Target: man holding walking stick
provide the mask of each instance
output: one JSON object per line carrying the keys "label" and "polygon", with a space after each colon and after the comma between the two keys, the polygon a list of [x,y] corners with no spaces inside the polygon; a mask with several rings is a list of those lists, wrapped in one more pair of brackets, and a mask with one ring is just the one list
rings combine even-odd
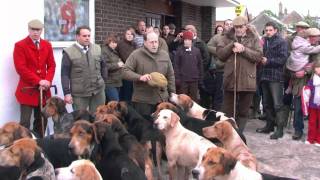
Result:
{"label": "man holding walking stick", "polygon": [[[30,127],[30,120],[32,112],[33,110],[34,114],[34,118],[33,129],[39,136],[43,136],[47,122],[45,118],[43,124],[41,120],[40,103],[40,99],[42,99],[44,103],[51,95],[49,90],[55,71],[55,64],[52,47],[50,43],[45,40],[40,38],[43,28],[43,23],[36,19],[32,20],[28,24],[28,29],[29,35],[25,38],[19,41],[15,45],[13,55],[14,62],[15,68],[19,76],[19,82],[15,93],[17,101],[19,102],[21,114],[20,119],[20,124],[29,129]],[[40,90],[43,91],[43,96],[44,97],[40,98]]]}
{"label": "man holding walking stick", "polygon": [[241,132],[244,130],[248,118],[249,110],[253,96],[256,90],[256,63],[261,61],[263,55],[262,52],[262,48],[259,43],[259,38],[254,28],[248,24],[247,18],[242,16],[237,16],[233,21],[234,27],[219,40],[217,47],[217,54],[219,59],[225,63],[224,79],[223,82],[224,93],[223,112],[225,112],[227,116],[234,117]]}

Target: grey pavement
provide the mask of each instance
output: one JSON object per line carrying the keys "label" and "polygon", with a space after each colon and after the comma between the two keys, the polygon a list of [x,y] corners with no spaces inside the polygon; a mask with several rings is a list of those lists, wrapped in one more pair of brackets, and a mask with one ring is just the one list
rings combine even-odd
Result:
{"label": "grey pavement", "polygon": [[[264,125],[264,121],[253,119],[248,121],[246,128],[244,133],[247,139],[248,146],[252,152],[256,155],[258,163],[258,171],[270,174],[303,180],[320,180],[320,147],[313,145],[304,144],[306,134],[305,132],[302,140],[296,141],[291,138],[294,131],[291,125],[291,128],[286,127],[284,137],[280,139],[276,140],[272,140],[269,138],[270,134],[261,134],[255,132],[256,128],[263,127]],[[307,121],[305,121],[305,127],[304,131],[307,132]]]}
{"label": "grey pavement", "polygon": [[[264,173],[270,174],[278,176],[296,179],[301,180],[320,180],[320,147],[313,145],[308,145],[304,143],[306,134],[305,132],[302,139],[298,141],[292,140],[293,129],[292,126],[289,129],[288,127],[284,130],[285,132],[284,137],[277,140],[272,140],[268,137],[272,134],[264,134],[256,133],[255,130],[260,127],[263,127],[265,122],[257,119],[250,119],[247,124],[244,133],[246,137],[248,146],[252,152],[256,156],[258,163],[258,171]],[[169,179],[168,177],[167,164],[164,160],[162,164],[163,175],[165,180]],[[304,131],[307,132],[307,121],[305,121],[305,127]],[[153,173],[157,174],[156,169]],[[156,174],[155,179],[156,180],[158,179]],[[190,180],[193,178],[190,176]]]}

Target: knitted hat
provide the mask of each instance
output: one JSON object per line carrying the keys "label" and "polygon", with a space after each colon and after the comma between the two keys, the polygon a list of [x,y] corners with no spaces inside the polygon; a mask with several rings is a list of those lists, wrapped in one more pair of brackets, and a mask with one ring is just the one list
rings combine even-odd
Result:
{"label": "knitted hat", "polygon": [[40,20],[36,19],[33,19],[35,20],[31,20],[28,24],[28,27],[31,28],[37,29],[41,29],[45,26],[43,24]]}
{"label": "knitted hat", "polygon": [[168,83],[166,77],[162,74],[158,72],[152,72],[151,74],[150,72],[151,78],[151,80],[147,81],[150,86],[154,87],[158,87],[162,88],[166,87]]}
{"label": "knitted hat", "polygon": [[237,16],[233,21],[233,25],[235,26],[239,26],[248,24],[248,18],[243,16]]}
{"label": "knitted hat", "polygon": [[190,31],[184,31],[183,34],[183,39],[186,39],[193,40],[193,33]]}

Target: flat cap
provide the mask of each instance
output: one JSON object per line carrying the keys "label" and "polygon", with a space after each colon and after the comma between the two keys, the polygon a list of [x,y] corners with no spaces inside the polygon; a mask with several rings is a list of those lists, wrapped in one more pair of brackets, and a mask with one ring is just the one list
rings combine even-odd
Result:
{"label": "flat cap", "polygon": [[306,30],[307,37],[308,36],[320,36],[320,30],[316,28],[310,28]]}
{"label": "flat cap", "polygon": [[150,72],[151,78],[151,80],[147,81],[150,86],[155,87],[164,88],[166,87],[168,83],[166,77],[162,74],[158,72],[152,72],[151,74]]}
{"label": "flat cap", "polygon": [[248,24],[248,18],[243,16],[237,16],[233,21],[233,25],[235,26],[239,26]]}
{"label": "flat cap", "polygon": [[35,19],[31,20],[28,24],[29,29],[30,28],[41,29],[44,27],[43,23],[41,21],[37,19]]}
{"label": "flat cap", "polygon": [[309,24],[303,21],[300,21],[296,23],[295,26],[298,27],[303,27],[308,28],[311,26]]}

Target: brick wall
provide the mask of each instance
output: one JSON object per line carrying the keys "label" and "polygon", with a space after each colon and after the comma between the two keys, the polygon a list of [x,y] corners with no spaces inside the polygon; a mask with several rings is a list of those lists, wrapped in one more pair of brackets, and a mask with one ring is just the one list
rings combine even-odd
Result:
{"label": "brick wall", "polygon": [[136,22],[141,19],[145,18],[144,0],[95,0],[95,39],[96,43],[101,44],[104,40],[108,34],[114,33],[120,35],[122,35],[126,28],[130,26],[136,26]]}
{"label": "brick wall", "polygon": [[201,35],[202,40],[207,41],[211,38],[214,33],[215,26],[216,12],[216,8],[214,7],[201,7],[201,14],[202,20],[201,27],[201,31],[202,37]]}
{"label": "brick wall", "polygon": [[201,8],[200,6],[196,6],[191,4],[186,3],[182,3],[181,12],[181,27],[183,27],[186,25],[191,24],[195,26],[196,27],[198,36],[201,38],[201,11],[200,13]]}
{"label": "brick wall", "polygon": [[[114,33],[120,35],[123,33],[128,26],[136,26],[137,20],[141,19],[145,20],[145,13],[147,12],[145,9],[145,0],[95,0],[95,39],[96,43],[101,44],[104,40],[108,34]],[[203,7],[197,6],[183,2],[179,1],[174,1],[174,10],[176,26],[178,32],[182,26],[183,27],[188,24],[192,24],[196,26],[198,34],[198,36],[204,40],[208,40],[213,32],[213,24],[215,20],[215,8],[211,7]]]}

